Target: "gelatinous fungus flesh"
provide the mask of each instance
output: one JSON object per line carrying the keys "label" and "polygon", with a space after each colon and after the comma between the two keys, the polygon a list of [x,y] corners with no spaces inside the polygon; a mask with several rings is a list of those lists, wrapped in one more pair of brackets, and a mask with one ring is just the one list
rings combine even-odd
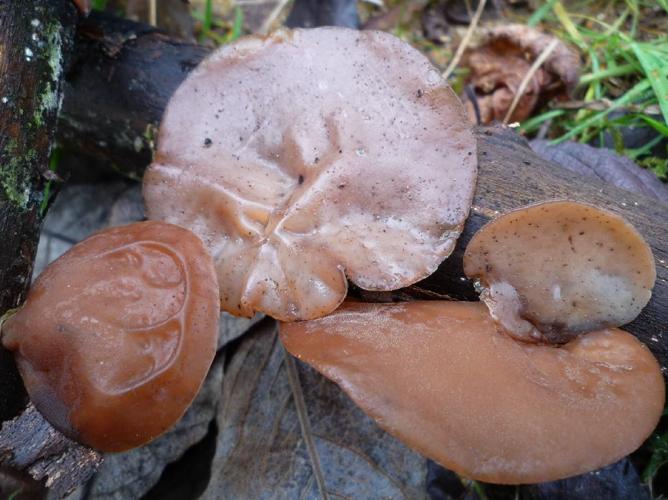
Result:
{"label": "gelatinous fungus flesh", "polygon": [[464,269],[467,276],[478,281],[482,299],[488,306],[493,317],[507,333],[521,339],[533,341],[564,342],[578,334],[606,327],[616,327],[631,322],[649,301],[656,276],[654,260],[651,249],[634,227],[616,214],[585,204],[568,201],[553,201],[530,206],[507,213],[490,222],[474,235],[467,247],[464,258]]}
{"label": "gelatinous fungus flesh", "polygon": [[430,301],[395,304],[347,303],[325,319],[281,324],[281,338],[288,351],[338,383],[364,411],[376,419],[380,426],[420,452],[465,477],[496,483],[528,483],[549,481],[593,470],[615,461],[639,447],[658,422],[664,406],[664,382],[659,365],[647,348],[631,335],[619,329],[606,329],[585,334],[560,347],[519,342],[497,329],[484,304]]}
{"label": "gelatinous fungus flesh", "polygon": [[181,417],[199,390],[215,354],[219,316],[219,292],[212,260],[201,241],[192,233],[177,226],[160,222],[143,222],[103,231],[79,243],[49,266],[34,283],[22,308],[2,326],[2,345],[13,351],[21,374],[31,399],[37,408],[53,426],[71,438],[103,451],[120,451],[144,444],[166,431]]}
{"label": "gelatinous fungus flesh", "polygon": [[221,288],[221,307],[232,314],[250,315],[257,310],[286,321],[320,317],[334,310],[346,296],[347,278],[366,290],[389,290],[403,287],[431,274],[452,251],[468,213],[476,179],[475,141],[461,102],[426,58],[407,44],[387,33],[333,28],[281,31],[266,37],[250,37],[221,48],[201,64],[180,87],[169,102],[161,125],[156,156],[143,181],[148,218],[163,220],[189,228],[201,237],[213,255]]}

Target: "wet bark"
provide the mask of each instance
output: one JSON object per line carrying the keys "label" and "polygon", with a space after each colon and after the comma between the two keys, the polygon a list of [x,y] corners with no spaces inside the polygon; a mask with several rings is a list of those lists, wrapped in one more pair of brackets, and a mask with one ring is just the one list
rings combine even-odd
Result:
{"label": "wet bark", "polygon": [[[0,235],[0,317],[23,301],[29,284],[42,221],[56,188],[56,177],[49,168],[62,92],[63,69],[72,44],[78,14],[71,0],[0,0]],[[36,412],[29,407],[13,422],[5,422],[0,433],[0,465],[29,471],[36,479],[43,480],[58,493],[64,493],[92,472],[90,455],[95,453],[71,442],[67,442]],[[13,417],[27,404],[25,392],[11,354],[0,347],[0,418],[4,421]]]}

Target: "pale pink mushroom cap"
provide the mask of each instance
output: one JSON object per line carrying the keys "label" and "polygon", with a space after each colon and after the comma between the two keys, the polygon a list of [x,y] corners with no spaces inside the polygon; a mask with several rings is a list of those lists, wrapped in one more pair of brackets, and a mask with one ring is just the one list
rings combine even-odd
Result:
{"label": "pale pink mushroom cap", "polygon": [[336,309],[347,293],[347,278],[366,290],[390,290],[404,287],[431,274],[453,249],[469,210],[476,178],[476,144],[461,103],[430,62],[412,47],[387,33],[334,28],[282,31],[265,38],[250,37],[221,48],[202,63],[177,90],[168,106],[161,127],[156,158],[144,177],[144,194],[149,217],[185,226],[201,237],[213,255],[221,289],[221,308],[236,315],[249,315],[258,310],[285,321],[320,317]]}

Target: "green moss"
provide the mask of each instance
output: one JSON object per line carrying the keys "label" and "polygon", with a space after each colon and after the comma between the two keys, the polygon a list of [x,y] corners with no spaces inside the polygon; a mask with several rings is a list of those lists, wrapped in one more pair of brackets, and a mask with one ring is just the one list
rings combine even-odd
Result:
{"label": "green moss", "polygon": [[[58,88],[63,70],[63,63],[61,27],[57,21],[45,26],[40,34],[44,42],[39,54],[40,60],[48,65],[44,81],[38,88],[33,101],[32,119],[28,125],[29,135],[34,131],[44,126],[47,117],[56,113],[60,104]],[[37,151],[29,148],[23,155],[15,140],[10,140],[4,151],[0,151],[0,156],[3,160],[0,166],[0,187],[4,192],[6,198],[19,207],[26,208],[30,200],[31,194],[30,176],[34,169],[34,164],[38,158]],[[18,109],[20,117],[25,115],[28,110]],[[34,137],[30,137],[28,144],[34,141]]]}
{"label": "green moss", "polygon": [[46,81],[43,88],[37,97],[38,101],[33,116],[33,126],[37,128],[43,126],[45,115],[58,109],[60,103],[57,92],[57,88],[63,69],[62,41],[60,33],[60,25],[57,23],[52,23],[46,27],[44,33],[45,43],[42,55],[46,60],[51,71],[50,77],[50,81]]}
{"label": "green moss", "polygon": [[159,130],[158,125],[153,123],[149,123],[146,127],[143,135],[145,142],[148,146],[151,152],[151,157],[153,158],[155,153],[156,147],[156,141],[158,134]]}
{"label": "green moss", "polygon": [[30,196],[30,192],[29,177],[26,173],[31,171],[31,163],[37,160],[37,153],[34,149],[30,149],[24,154],[18,154],[16,141],[11,140],[8,145],[2,156],[8,160],[0,166],[0,184],[7,198],[16,205],[22,208],[26,208],[28,204]]}

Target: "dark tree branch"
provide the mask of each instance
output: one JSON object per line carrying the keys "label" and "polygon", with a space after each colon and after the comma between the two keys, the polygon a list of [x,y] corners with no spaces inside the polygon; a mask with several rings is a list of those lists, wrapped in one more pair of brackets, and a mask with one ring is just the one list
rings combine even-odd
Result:
{"label": "dark tree branch", "polygon": [[[23,300],[29,284],[42,221],[49,203],[48,193],[53,191],[49,160],[55,137],[56,121],[62,95],[62,77],[66,57],[71,49],[77,13],[71,0],[0,0],[0,235],[0,316],[19,305]],[[0,464],[28,470],[36,479],[43,480],[58,493],[64,494],[92,473],[95,453],[71,442],[67,442],[36,412],[29,408],[13,421],[5,423],[0,434]],[[0,415],[3,421],[14,416],[26,403],[25,394],[11,354],[0,348]]]}
{"label": "dark tree branch", "polygon": [[209,50],[201,46],[167,37],[151,26],[120,19],[95,12],[80,24],[77,35],[77,49],[73,62],[67,73],[65,95],[58,133],[58,141],[69,149],[87,154],[111,169],[133,178],[140,179],[145,166],[150,163],[155,135],[166,104],[173,92],[192,69],[208,54]]}

